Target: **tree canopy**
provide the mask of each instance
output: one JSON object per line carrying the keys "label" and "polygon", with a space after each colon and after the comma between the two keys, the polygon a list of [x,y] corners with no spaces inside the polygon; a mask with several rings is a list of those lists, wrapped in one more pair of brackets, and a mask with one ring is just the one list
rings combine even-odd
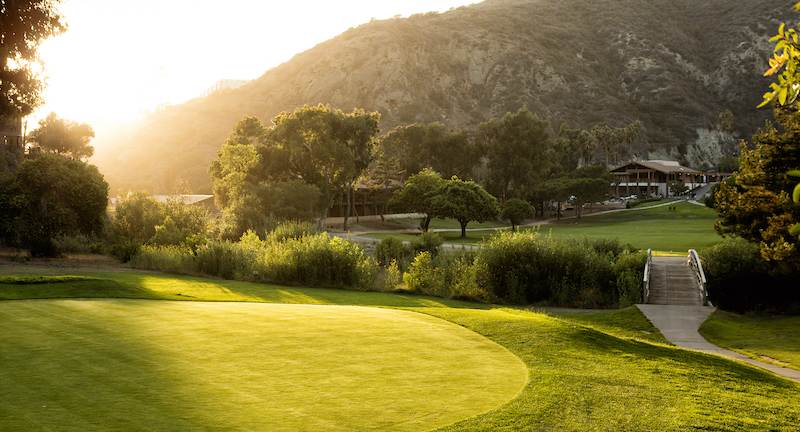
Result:
{"label": "tree canopy", "polygon": [[65,30],[66,26],[57,7],[61,0],[0,0],[0,116],[22,116],[30,114],[41,102],[42,83],[34,68],[38,60],[38,49],[42,41]]}
{"label": "tree canopy", "polygon": [[512,226],[512,230],[516,232],[516,227],[526,219],[533,217],[533,208],[528,202],[517,198],[507,200],[502,206],[501,218],[510,222]]}
{"label": "tree canopy", "polygon": [[5,184],[6,189],[0,194],[10,197],[10,208],[3,208],[4,219],[10,219],[13,234],[16,238],[6,240],[29,249],[34,256],[52,256],[58,253],[53,242],[54,238],[59,235],[96,234],[101,230],[108,201],[108,185],[96,167],[80,161],[52,154],[43,154],[26,158],[18,167],[13,182]]}
{"label": "tree canopy", "polygon": [[31,132],[28,138],[29,144],[40,151],[59,154],[77,159],[84,159],[93,155],[94,149],[89,143],[95,135],[93,129],[88,124],[69,121],[59,118],[55,113],[51,113],[45,118],[40,120],[38,128]]}
{"label": "tree canopy", "polygon": [[421,213],[426,215],[421,224],[422,231],[428,232],[430,222],[436,211],[436,199],[446,182],[438,173],[429,168],[426,168],[408,178],[401,188],[395,192],[390,202],[391,206],[402,211]]}
{"label": "tree canopy", "polygon": [[498,213],[498,200],[478,184],[472,181],[465,181],[454,177],[446,182],[434,199],[434,214],[439,217],[456,219],[461,225],[461,238],[466,237],[466,228],[469,222],[484,222],[496,218]]}
{"label": "tree canopy", "polygon": [[512,194],[524,194],[524,190],[533,180],[543,178],[548,169],[548,163],[551,159],[552,140],[547,130],[549,124],[525,108],[513,113],[508,113],[500,118],[495,118],[481,124],[478,129],[478,140],[484,148],[485,156],[488,160],[488,170],[487,187],[503,201]]}
{"label": "tree canopy", "polygon": [[739,169],[732,181],[721,183],[715,195],[716,206],[720,218],[717,223],[717,230],[723,234],[735,234],[760,245],[762,257],[769,261],[789,263],[800,269],[800,240],[792,231],[794,225],[800,222],[800,208],[792,202],[792,194],[795,189],[795,182],[790,175],[791,171],[800,165],[800,115],[793,109],[778,108],[776,112],[777,125],[768,125],[752,137],[752,149],[742,146]]}
{"label": "tree canopy", "polygon": [[434,122],[425,124],[413,124],[395,127],[380,139],[378,153],[382,158],[394,162],[399,170],[398,178],[403,179],[426,168],[431,168],[447,177],[454,175],[464,177],[470,176],[473,168],[479,161],[480,151],[476,145],[470,140],[466,132],[449,130],[443,123]]}

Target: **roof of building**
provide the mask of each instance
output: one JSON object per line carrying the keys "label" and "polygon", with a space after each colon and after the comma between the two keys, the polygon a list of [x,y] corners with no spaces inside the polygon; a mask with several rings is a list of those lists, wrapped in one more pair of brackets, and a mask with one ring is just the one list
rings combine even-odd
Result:
{"label": "roof of building", "polygon": [[622,172],[633,165],[637,165],[667,174],[679,173],[686,174],[701,174],[701,172],[681,165],[678,161],[660,160],[638,160],[636,161],[631,161],[611,170],[611,172]]}
{"label": "roof of building", "polygon": [[172,200],[176,200],[180,201],[184,204],[191,205],[208,200],[213,198],[213,195],[200,195],[185,194],[181,195],[153,195],[153,199],[159,202],[164,203]]}

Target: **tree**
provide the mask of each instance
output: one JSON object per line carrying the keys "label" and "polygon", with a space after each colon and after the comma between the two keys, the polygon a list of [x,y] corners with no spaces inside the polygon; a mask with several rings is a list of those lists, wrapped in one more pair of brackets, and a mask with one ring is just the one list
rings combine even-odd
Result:
{"label": "tree", "polygon": [[204,208],[186,204],[178,198],[172,198],[160,206],[163,214],[162,220],[154,228],[154,234],[148,242],[157,245],[180,245],[190,247],[194,249],[198,246],[205,243],[208,219],[208,213]]}
{"label": "tree", "polygon": [[140,245],[144,244],[152,239],[155,234],[155,227],[164,221],[164,213],[160,204],[148,194],[141,192],[130,193],[122,200],[118,202],[114,211],[112,221],[112,230],[115,237],[119,239],[125,239]]}
{"label": "tree", "polygon": [[57,155],[43,154],[28,158],[21,163],[16,174],[14,190],[16,211],[18,215],[15,226],[21,244],[35,256],[53,256],[59,254],[52,240],[58,235],[97,234],[103,226],[103,220],[108,202],[108,185],[96,167],[77,160],[70,159]]}
{"label": "tree", "polygon": [[436,172],[431,169],[427,168],[407,179],[402,188],[398,189],[394,194],[390,202],[390,205],[403,211],[421,213],[426,215],[421,224],[421,228],[426,233],[429,229],[430,222],[436,210],[436,199],[445,185],[446,181]]}
{"label": "tree", "polygon": [[503,202],[513,192],[520,194],[535,180],[543,178],[549,167],[551,158],[547,157],[552,147],[552,140],[547,130],[548,124],[526,109],[521,109],[515,113],[508,113],[501,118],[496,118],[479,125],[478,140],[483,145],[488,163],[488,184],[492,192],[500,196]]}
{"label": "tree", "polygon": [[0,117],[9,116],[22,116],[30,114],[41,102],[42,83],[35,70],[35,65],[38,61],[38,48],[45,39],[64,31],[66,27],[57,8],[59,0],[0,0],[0,73]]}
{"label": "tree", "polygon": [[525,220],[533,217],[533,209],[528,202],[517,198],[507,200],[503,205],[501,213],[501,218],[509,221],[512,225],[512,231],[516,231],[516,227]]}
{"label": "tree", "polygon": [[470,221],[483,222],[497,217],[498,211],[497,199],[487,192],[483,187],[472,181],[464,181],[456,177],[454,177],[447,181],[434,199],[435,215],[439,217],[456,219],[461,225],[461,238],[466,238],[466,227]]}
{"label": "tree", "polygon": [[779,128],[774,125],[768,125],[752,137],[753,149],[743,145],[740,151],[740,166],[732,181],[721,182],[715,197],[719,218],[716,227],[721,234],[734,234],[759,244],[764,259],[778,263],[785,263],[795,268],[800,268],[800,239],[792,233],[793,226],[800,222],[800,207],[792,204],[792,194],[797,187],[789,174],[794,168],[800,166],[800,116],[795,109],[777,108],[775,112]]}
{"label": "tree", "polygon": [[93,155],[95,149],[88,143],[95,135],[93,129],[87,124],[73,122],[59,118],[55,113],[51,113],[45,118],[40,120],[38,128],[30,133],[28,140],[34,149],[44,152],[54,153],[78,159],[84,159]]}
{"label": "tree", "polygon": [[322,104],[314,106],[305,106],[290,113],[285,112],[277,115],[273,120],[274,126],[267,134],[269,146],[287,151],[287,167],[290,173],[319,188],[324,200],[324,219],[338,194],[345,194],[347,206],[344,223],[345,230],[352,205],[352,193],[353,185],[372,161],[373,144],[379,130],[378,125],[380,114],[376,112],[368,113],[358,108],[349,114]]}
{"label": "tree", "polygon": [[448,130],[446,126],[441,123],[436,122],[425,124],[415,124],[399,126],[391,130],[380,139],[377,154],[397,165],[399,169],[398,176],[401,180],[406,176],[420,171],[425,168],[430,168],[446,176],[469,176],[473,167],[477,164],[479,157],[479,149],[469,138],[465,132]]}
{"label": "tree", "polygon": [[577,218],[581,218],[582,214],[583,205],[589,203],[600,201],[608,195],[609,187],[609,181],[603,178],[595,177],[579,177],[577,178],[565,179],[563,185],[567,193],[574,197]]}
{"label": "tree", "polygon": [[[763,101],[758,107],[762,107],[774,102],[779,107],[791,107],[797,110],[798,96],[800,92],[800,48],[798,28],[786,29],[786,23],[781,23],[778,30],[778,34],[771,38],[771,42],[775,42],[773,57],[769,61],[770,67],[763,75],[768,76],[777,75],[777,80],[770,85],[770,90],[763,95]],[[792,197],[795,204],[800,205],[800,182],[794,185]],[[790,234],[796,237],[800,236],[800,221],[790,227]],[[786,174],[795,177],[800,177],[800,170],[795,169],[790,171]],[[800,11],[800,2],[795,2],[794,10]]]}

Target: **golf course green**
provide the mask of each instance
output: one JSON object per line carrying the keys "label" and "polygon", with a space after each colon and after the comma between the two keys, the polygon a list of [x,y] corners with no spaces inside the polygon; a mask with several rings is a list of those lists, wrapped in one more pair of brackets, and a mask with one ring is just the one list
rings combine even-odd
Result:
{"label": "golf course green", "polygon": [[526,366],[506,349],[470,330],[431,316],[401,310],[349,306],[145,301],[127,300],[0,301],[0,379],[4,395],[0,408],[2,430],[129,430],[219,430],[235,425],[238,430],[281,431],[312,430],[382,430],[415,431],[443,426],[496,408],[514,398],[527,382]]}
{"label": "golf course green", "polygon": [[800,385],[757,368],[720,357],[671,347],[636,307],[610,311],[528,310],[413,295],[282,286],[117,269],[64,268],[0,264],[0,300],[0,305],[0,430],[21,431],[347,430],[544,431],[796,431],[800,420]]}

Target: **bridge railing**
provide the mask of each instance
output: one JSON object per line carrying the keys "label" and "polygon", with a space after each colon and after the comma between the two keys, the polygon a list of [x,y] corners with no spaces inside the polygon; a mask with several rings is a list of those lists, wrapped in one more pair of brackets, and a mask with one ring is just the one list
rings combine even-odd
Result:
{"label": "bridge railing", "polygon": [[652,262],[652,250],[648,248],[646,262],[644,270],[643,283],[643,291],[642,302],[646,304],[649,300],[650,288],[650,273]]}
{"label": "bridge railing", "polygon": [[704,305],[712,305],[708,300],[707,281],[700,258],[695,249],[690,249],[688,256],[689,264],[696,278],[702,299]]}

